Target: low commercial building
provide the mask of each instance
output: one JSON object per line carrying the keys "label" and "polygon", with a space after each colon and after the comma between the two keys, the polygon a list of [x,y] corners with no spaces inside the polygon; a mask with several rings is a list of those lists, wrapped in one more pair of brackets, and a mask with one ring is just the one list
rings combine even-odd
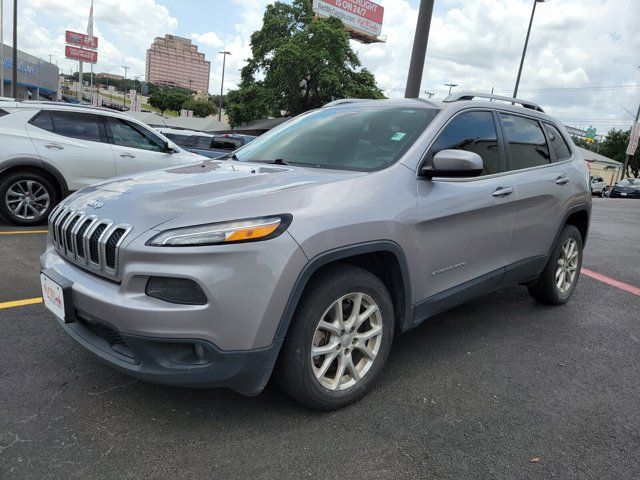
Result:
{"label": "low commercial building", "polygon": [[581,147],[577,147],[584,160],[589,163],[590,173],[591,176],[601,176],[609,186],[622,179],[622,169],[623,165],[621,163],[609,158]]}
{"label": "low commercial building", "polygon": [[[23,99],[54,98],[58,95],[59,81],[59,66],[34,56],[22,51],[18,50],[17,55],[17,68],[18,72],[17,77],[17,99]],[[12,92],[13,58],[13,48],[7,45],[2,45],[0,49],[0,56],[3,66],[3,73],[4,93],[7,98],[13,96]]]}

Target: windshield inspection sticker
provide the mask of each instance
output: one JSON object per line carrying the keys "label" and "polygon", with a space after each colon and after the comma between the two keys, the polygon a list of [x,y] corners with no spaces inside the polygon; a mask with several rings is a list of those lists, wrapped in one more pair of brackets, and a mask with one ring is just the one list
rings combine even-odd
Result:
{"label": "windshield inspection sticker", "polygon": [[406,133],[400,132],[396,132],[391,138],[391,140],[395,141],[399,141],[403,139],[406,135]]}

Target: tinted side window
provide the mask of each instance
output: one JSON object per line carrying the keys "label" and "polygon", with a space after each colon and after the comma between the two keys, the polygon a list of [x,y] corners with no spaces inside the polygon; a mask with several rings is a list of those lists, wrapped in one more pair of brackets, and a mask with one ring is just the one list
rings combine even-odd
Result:
{"label": "tinted side window", "polygon": [[192,137],[190,137],[186,135],[182,135],[171,133],[164,133],[165,136],[177,144],[183,146],[189,146],[189,142]]}
{"label": "tinted side window", "polygon": [[516,170],[549,164],[550,160],[549,148],[548,148],[545,137],[538,121],[523,117],[501,113],[499,115],[509,149],[511,154],[512,170]]}
{"label": "tinted side window", "polygon": [[114,144],[121,146],[146,150],[157,151],[164,151],[165,147],[164,141],[159,137],[155,135],[148,130],[138,125],[118,118],[108,117],[107,119],[111,134],[111,138]]}
{"label": "tinted side window", "polygon": [[49,111],[40,111],[37,115],[30,120],[29,123],[37,127],[50,132],[54,132],[51,116]]}
{"label": "tinted side window", "polygon": [[211,141],[212,141],[211,137],[198,136],[197,138],[196,136],[195,148],[204,149],[209,149],[211,145]]}
{"label": "tinted side window", "polygon": [[568,160],[571,156],[571,152],[566,142],[563,137],[555,126],[545,123],[544,125],[552,148],[555,154],[557,162],[558,161]]}
{"label": "tinted side window", "polygon": [[500,170],[499,151],[497,139],[497,135],[492,113],[487,111],[475,111],[461,114],[453,119],[439,136],[432,147],[433,154],[445,149],[458,149],[472,152],[481,156],[484,164],[483,175],[498,173]]}
{"label": "tinted side window", "polygon": [[[8,112],[2,109],[0,109],[0,117],[4,116],[8,114]],[[0,80],[1,82],[1,78]]]}
{"label": "tinted side window", "polygon": [[215,138],[212,144],[212,148],[214,149],[227,150],[231,150],[229,151],[235,150],[241,146],[241,141],[228,138]]}
{"label": "tinted side window", "polygon": [[51,116],[53,123],[54,132],[59,135],[88,141],[101,142],[99,119],[96,115],[72,112],[52,111]]}

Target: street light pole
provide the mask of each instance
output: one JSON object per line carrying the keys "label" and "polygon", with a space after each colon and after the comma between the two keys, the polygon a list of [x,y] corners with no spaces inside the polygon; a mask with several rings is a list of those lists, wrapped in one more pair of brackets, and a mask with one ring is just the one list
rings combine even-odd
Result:
{"label": "street light pole", "polygon": [[405,92],[405,98],[418,98],[423,72],[432,15],[434,0],[421,0],[419,10],[410,63]]}
{"label": "street light pole", "polygon": [[458,84],[448,83],[443,85],[449,87],[449,90],[448,95],[451,95],[452,88],[458,86]]}
{"label": "street light pole", "polygon": [[227,51],[222,51],[218,53],[223,55],[223,66],[222,70],[221,89],[220,98],[219,113],[218,120],[221,121],[221,115],[223,103],[223,91],[224,77],[225,71],[226,57],[227,55],[231,55],[231,53]]}
{"label": "street light pole", "polygon": [[12,58],[13,62],[12,77],[12,94],[13,98],[17,99],[18,97],[17,74],[18,70],[17,51],[17,29],[18,1],[14,0],[13,5],[13,53]]}
{"label": "street light pole", "polygon": [[516,98],[517,96],[524,61],[527,49],[530,33],[535,12],[537,3],[542,3],[546,0],[533,0],[533,6],[531,16],[527,32],[524,46],[520,63],[513,95],[513,98]]}

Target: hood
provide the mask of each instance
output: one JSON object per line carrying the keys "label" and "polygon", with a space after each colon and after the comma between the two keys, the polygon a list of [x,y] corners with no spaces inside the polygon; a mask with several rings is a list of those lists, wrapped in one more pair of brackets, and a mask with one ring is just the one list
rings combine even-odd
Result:
{"label": "hood", "polygon": [[[297,189],[365,175],[361,172],[327,170],[231,161],[207,160],[194,164],[118,178],[82,189],[64,202],[70,208],[82,210],[89,214],[132,225],[139,233],[181,216],[201,210],[222,206],[226,207],[237,201],[255,198],[261,205],[265,197],[287,189]],[[202,223],[216,221],[208,216],[202,216]]]}

